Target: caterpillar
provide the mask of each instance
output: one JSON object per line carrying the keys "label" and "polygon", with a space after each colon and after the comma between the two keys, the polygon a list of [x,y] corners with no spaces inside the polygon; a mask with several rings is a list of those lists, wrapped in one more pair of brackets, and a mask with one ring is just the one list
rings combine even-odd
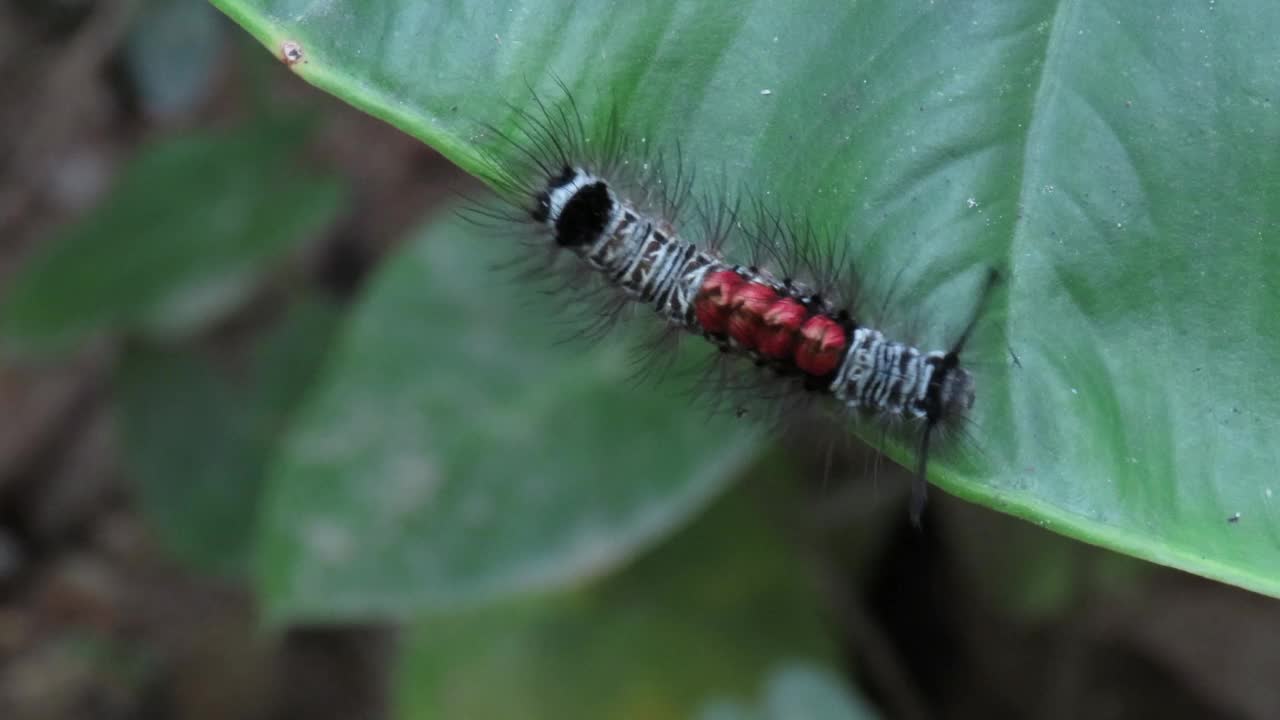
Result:
{"label": "caterpillar", "polygon": [[[663,320],[667,331],[703,337],[726,358],[750,363],[861,418],[873,418],[889,426],[918,425],[918,462],[912,487],[910,517],[917,526],[926,501],[926,471],[931,439],[939,429],[964,421],[978,395],[973,375],[959,358],[1000,275],[989,269],[978,304],[956,342],[945,350],[923,351],[864,322],[822,286],[840,284],[857,289],[851,266],[824,270],[844,282],[815,278],[825,273],[806,248],[805,235],[757,202],[755,214],[740,212],[740,204],[715,196],[694,198],[678,145],[673,166],[622,130],[615,112],[594,138],[570,90],[559,82],[564,101],[550,105],[532,91],[532,110],[510,105],[517,129],[513,134],[490,125],[485,129],[499,140],[500,149],[485,151],[502,209],[470,208],[482,217],[526,227],[551,266],[565,254],[573,259],[568,286],[580,286],[584,273],[591,291],[585,300],[604,318],[615,318],[627,307],[647,306]],[[812,279],[771,271],[758,262],[738,265],[723,255],[731,239],[750,247],[755,258],[769,257],[785,268],[808,269]],[[698,222],[684,222],[688,205],[696,204]]]}

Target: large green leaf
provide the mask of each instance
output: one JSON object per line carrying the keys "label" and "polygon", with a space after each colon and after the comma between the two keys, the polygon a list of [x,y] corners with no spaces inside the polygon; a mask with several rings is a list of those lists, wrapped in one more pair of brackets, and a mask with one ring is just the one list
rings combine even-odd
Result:
{"label": "large green leaf", "polygon": [[6,348],[27,352],[59,349],[99,332],[143,329],[164,335],[190,332],[240,301],[272,261],[331,221],[342,207],[342,189],[335,178],[305,172],[293,158],[305,137],[303,121],[262,121],[231,131],[189,133],[147,145],[130,161],[101,205],[40,248],[22,269],[0,308],[0,337]]}
{"label": "large green leaf", "polygon": [[980,378],[972,448],[943,453],[931,467],[931,480],[955,493],[1085,540],[1280,596],[1280,499],[1276,499],[1280,389],[1270,373],[1280,347],[1280,286],[1274,281],[1280,213],[1280,34],[1280,5],[1270,0],[1162,5],[1046,0],[930,3],[881,0],[862,2],[546,2],[470,3],[380,0],[337,7],[311,0],[215,0],[274,52],[294,41],[303,59],[292,66],[302,77],[407,130],[473,172],[483,173],[481,121],[509,129],[513,119],[502,102],[527,103],[526,80],[546,93],[553,72],[572,87],[591,121],[612,103],[630,128],[655,144],[681,143],[686,156],[787,203],[822,224],[842,225],[872,279],[902,273],[896,297],[910,299],[903,314],[925,320],[927,345],[946,343],[971,309],[975,279],[990,264],[1002,269],[1008,282],[971,347]]}
{"label": "large green leaf", "polygon": [[[786,494],[751,481],[721,500],[696,522],[629,567],[586,590],[536,600],[425,619],[408,634],[397,673],[396,696],[401,720],[439,718],[584,720],[689,718],[708,697],[744,696],[755,691],[766,671],[785,658],[831,658],[830,633],[820,622],[815,580],[778,532],[766,507]],[[777,717],[816,718],[820,715],[798,711]],[[838,685],[823,694],[840,698]],[[797,691],[795,679],[784,684]]]}
{"label": "large green leaf", "polygon": [[326,376],[301,413],[272,474],[260,543],[260,580],[268,608],[275,616],[316,618],[408,612],[420,607],[460,606],[571,581],[609,569],[668,532],[724,486],[747,452],[750,434],[728,422],[710,422],[704,409],[677,408],[675,396],[637,387],[624,347],[617,344],[554,343],[545,323],[556,321],[556,298],[540,297],[490,269],[513,255],[500,243],[470,244],[470,227],[455,220],[429,227],[379,274],[340,342]]}

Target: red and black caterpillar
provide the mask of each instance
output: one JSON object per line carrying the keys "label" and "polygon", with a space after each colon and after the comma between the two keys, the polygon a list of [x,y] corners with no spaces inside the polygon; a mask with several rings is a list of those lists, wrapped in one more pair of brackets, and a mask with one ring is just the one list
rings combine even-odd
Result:
{"label": "red and black caterpillar", "polygon": [[[960,365],[959,355],[973,326],[972,320],[951,350],[924,352],[866,325],[805,284],[755,267],[730,264],[711,248],[703,248],[679,235],[675,219],[637,204],[609,176],[627,163],[627,141],[610,129],[595,152],[604,157],[590,161],[582,121],[570,99],[571,113],[541,106],[542,115],[516,111],[525,123],[523,141],[501,136],[519,151],[518,170],[503,170],[496,185],[516,208],[516,216],[505,218],[531,223],[559,249],[571,253],[608,284],[621,290],[627,300],[651,306],[671,326],[704,337],[726,353],[743,356],[784,376],[799,377],[806,389],[829,395],[849,409],[895,423],[911,420],[921,424],[919,480],[913,498],[912,518],[917,520],[924,501],[924,470],[933,429],[965,415],[975,402],[974,376]],[[677,205],[687,191],[678,180],[663,191],[667,206]],[[638,186],[654,179],[653,167],[639,160],[635,164],[648,168]],[[992,272],[986,289],[995,282]]]}
{"label": "red and black caterpillar", "polygon": [[531,219],[543,225],[558,246],[571,251],[638,302],[650,305],[671,323],[701,335],[725,350],[742,354],[789,374],[802,374],[808,387],[821,387],[852,409],[937,423],[946,415],[966,412],[975,400],[971,373],[960,367],[955,353],[927,352],[889,339],[876,329],[863,326],[800,283],[780,280],[766,271],[729,264],[694,244],[661,229],[662,220],[647,217],[614,191],[606,180],[580,168],[565,165],[537,196],[529,211]]}

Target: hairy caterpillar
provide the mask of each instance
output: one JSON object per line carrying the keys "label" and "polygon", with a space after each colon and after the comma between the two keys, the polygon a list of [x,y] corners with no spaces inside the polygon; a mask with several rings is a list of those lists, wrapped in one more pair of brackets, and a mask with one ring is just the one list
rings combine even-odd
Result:
{"label": "hairy caterpillar", "polygon": [[[849,299],[856,296],[858,284],[850,266],[835,257],[816,257],[804,241],[806,234],[758,203],[754,213],[739,213],[740,205],[721,197],[695,198],[678,148],[672,165],[621,130],[616,115],[593,137],[571,93],[561,84],[565,101],[550,105],[533,93],[533,110],[511,107],[518,124],[515,134],[489,127],[502,146],[488,155],[502,210],[471,208],[482,216],[532,230],[533,244],[553,266],[561,256],[572,256],[569,287],[589,287],[587,301],[604,318],[615,318],[625,308],[648,305],[671,330],[703,337],[729,359],[765,368],[789,389],[798,387],[856,415],[896,427],[918,427],[918,465],[912,490],[911,517],[917,524],[926,498],[926,471],[931,438],[938,429],[962,422],[978,396],[973,376],[959,358],[999,277],[990,270],[974,312],[957,341],[945,350],[923,351],[866,323],[828,287],[843,286]],[[741,245],[755,261],[740,265],[725,257],[724,247]],[[762,258],[791,272],[764,269]],[[686,222],[690,204],[696,205],[696,221]]]}

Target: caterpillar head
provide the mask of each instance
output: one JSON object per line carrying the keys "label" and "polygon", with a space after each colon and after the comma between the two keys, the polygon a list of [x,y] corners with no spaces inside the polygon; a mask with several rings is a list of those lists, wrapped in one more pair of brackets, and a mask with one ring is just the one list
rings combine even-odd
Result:
{"label": "caterpillar head", "polygon": [[579,247],[596,242],[605,231],[615,211],[616,201],[607,183],[585,171],[567,167],[563,173],[550,181],[537,198],[537,208],[533,214],[535,220],[545,225],[551,230],[558,246],[570,248]]}

